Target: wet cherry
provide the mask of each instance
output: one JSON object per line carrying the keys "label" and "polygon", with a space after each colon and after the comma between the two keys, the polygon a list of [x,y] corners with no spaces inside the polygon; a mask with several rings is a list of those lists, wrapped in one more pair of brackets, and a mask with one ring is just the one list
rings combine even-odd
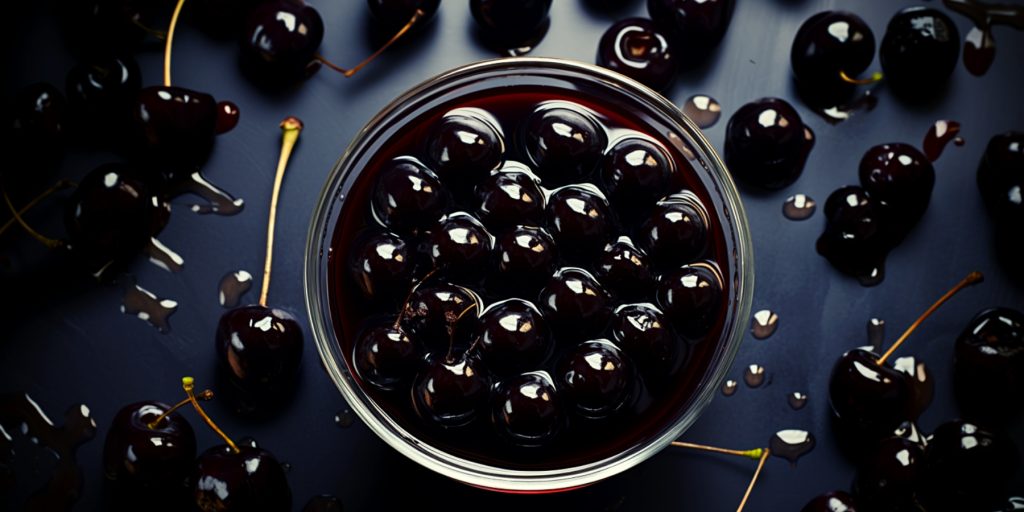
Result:
{"label": "wet cherry", "polygon": [[246,74],[261,85],[276,87],[299,81],[309,76],[320,67],[316,55],[324,35],[324,26],[322,18],[317,10],[301,1],[273,0],[260,5],[250,12],[244,24],[241,41],[241,62]]}
{"label": "wet cherry", "polygon": [[763,98],[745,105],[735,112],[727,124],[724,151],[727,164],[734,177],[742,183],[757,188],[772,190],[780,189],[792,183],[801,175],[808,155],[813,145],[813,136],[805,126],[796,110],[787,101],[776,98]]}
{"label": "wet cherry", "polygon": [[530,115],[525,128],[525,151],[545,183],[564,184],[584,179],[591,174],[604,152],[608,138],[597,122],[583,107],[565,102],[557,102],[543,105]]}
{"label": "wet cherry", "polygon": [[834,191],[828,198],[825,205],[826,225],[824,232],[817,240],[817,252],[828,259],[836,269],[859,279],[865,286],[877,284],[883,279],[885,258],[891,247],[891,240],[884,206],[859,187],[847,186]]}
{"label": "wet cherry", "polygon": [[543,228],[524,226],[519,226],[497,237],[494,251],[497,262],[497,273],[494,277],[498,280],[498,285],[523,290],[531,290],[530,296],[543,285],[555,269],[555,265],[558,260],[558,249],[552,236]]}
{"label": "wet cherry", "polygon": [[887,365],[878,365],[879,355],[864,349],[854,349],[843,354],[832,369],[829,387],[830,404],[835,415],[845,429],[856,435],[867,438],[880,439],[886,436],[905,420],[916,420],[922,411],[916,407],[914,380],[907,374]]}
{"label": "wet cherry", "polygon": [[442,270],[445,276],[454,279],[463,280],[475,278],[482,275],[490,263],[492,246],[492,237],[476,217],[463,212],[457,212],[444,216],[431,231],[428,251],[434,268]]}
{"label": "wet cherry", "polygon": [[411,379],[421,360],[421,349],[408,335],[402,327],[393,325],[383,325],[364,330],[359,336],[353,348],[352,360],[355,370],[361,379],[383,390],[394,390],[398,384]]}
{"label": "wet cherry", "polygon": [[867,151],[862,158],[859,168],[859,176],[862,187],[871,197],[884,203],[889,211],[889,219],[894,230],[907,231],[918,221],[927,208],[935,181],[935,173],[931,162],[918,150],[912,146],[902,143],[892,143],[874,146]]}
{"label": "wet cherry", "polygon": [[397,159],[388,163],[380,174],[371,199],[374,216],[384,225],[400,233],[416,233],[434,224],[443,215],[448,204],[448,197],[438,177],[430,170],[419,162],[412,159]]}
{"label": "wet cherry", "polygon": [[992,137],[987,145],[977,172],[977,183],[986,206],[997,222],[1008,227],[1015,226],[1024,227],[1024,169],[1024,132],[1015,132],[1011,131]]}
{"label": "wet cherry", "polygon": [[655,305],[647,303],[635,303],[619,306],[613,313],[611,332],[614,342],[625,350],[632,360],[642,369],[649,386],[660,382],[675,369],[678,362],[685,359],[689,347],[676,336],[665,316]]}
{"label": "wet cherry", "polygon": [[630,77],[658,91],[663,91],[674,81],[677,65],[675,55],[670,47],[668,39],[661,33],[652,20],[644,18],[629,18],[617,22],[607,29],[599,42],[597,54],[597,64]]}
{"label": "wet cherry", "polygon": [[298,374],[304,344],[301,327],[296,318],[286,311],[259,305],[250,305],[229,310],[219,320],[215,337],[218,357],[222,367],[229,371],[233,381],[241,387],[256,394],[269,394],[285,390]]}
{"label": "wet cherry", "polygon": [[854,87],[850,79],[856,79],[872,62],[875,52],[875,39],[873,33],[864,20],[855,14],[845,11],[825,11],[814,15],[802,24],[793,41],[790,57],[794,75],[804,95],[827,102],[835,100],[841,101],[848,98]]}
{"label": "wet cherry", "polygon": [[680,265],[694,261],[707,250],[708,240],[708,214],[698,197],[688,190],[660,200],[650,217],[641,227],[638,234],[639,243],[647,252],[660,268],[676,268]]}
{"label": "wet cherry", "polygon": [[951,510],[990,510],[999,506],[1009,491],[1009,485],[1020,463],[1018,448],[1007,435],[966,420],[953,420],[938,426],[933,433],[927,449],[925,503],[934,509]]}
{"label": "wet cherry", "polygon": [[173,412],[156,421],[172,407],[159,402],[147,401],[130,404],[120,409],[115,416],[108,431],[103,450],[103,464],[106,478],[116,483],[119,489],[131,494],[138,493],[167,494],[169,498],[180,491],[190,473],[196,454],[196,438],[192,427],[180,413]]}
{"label": "wet cherry", "polygon": [[917,444],[904,438],[892,437],[882,441],[869,451],[868,455],[859,465],[853,486],[853,492],[857,499],[857,503],[867,510],[887,511],[896,512],[916,509],[917,494],[923,482],[925,467],[925,451]]}
{"label": "wet cherry", "polygon": [[594,265],[595,274],[601,282],[619,297],[638,298],[649,292],[654,279],[648,256],[643,250],[638,248],[628,237],[623,236],[617,240],[607,244]]}
{"label": "wet cherry", "polygon": [[585,261],[598,254],[611,237],[614,221],[608,201],[598,189],[588,184],[566,186],[555,191],[549,199],[547,207],[547,223],[550,231],[561,249],[562,255],[578,261]]}
{"label": "wet cherry", "polygon": [[510,47],[521,46],[537,38],[538,33],[544,30],[548,21],[548,14],[553,0],[469,0],[470,10],[483,35],[488,39],[499,45]]}
{"label": "wet cherry", "polygon": [[478,323],[481,301],[475,292],[463,287],[448,283],[440,283],[431,285],[418,287],[411,295],[403,311],[401,324],[405,331],[420,344],[431,351],[446,350],[455,343],[464,342],[476,329]]}
{"label": "wet cherry", "polygon": [[511,167],[499,172],[493,173],[477,187],[476,192],[480,201],[479,214],[482,221],[489,226],[500,230],[520,224],[535,225],[542,220],[546,202],[545,196],[535,176],[528,172]]}
{"label": "wet cherry", "polygon": [[252,439],[244,440],[237,445],[237,451],[228,445],[219,445],[209,448],[198,457],[192,476],[192,491],[196,506],[203,512],[223,512],[259,510],[270,512],[288,512],[291,508],[291,490],[281,464],[274,455],[258,446]]}
{"label": "wet cherry", "polygon": [[1013,416],[1023,410],[1019,405],[1024,394],[1024,313],[1010,308],[994,308],[980,311],[965,327],[956,340],[954,356],[954,381],[958,397],[963,408],[971,413],[985,418],[1000,419]]}
{"label": "wet cherry", "polygon": [[492,422],[499,433],[509,442],[522,447],[539,447],[550,443],[564,430],[566,419],[557,387],[550,375],[545,372],[529,372],[502,381],[498,386],[492,411]]}
{"label": "wet cherry", "polygon": [[681,334],[692,340],[699,340],[709,333],[719,320],[720,310],[725,301],[722,276],[716,265],[710,262],[700,262],[680,267],[676,270],[661,276],[656,291],[657,302],[671,323],[675,325]]}
{"label": "wet cherry", "polygon": [[141,89],[132,108],[134,128],[141,137],[142,148],[159,160],[166,160],[175,164],[174,170],[194,172],[195,166],[205,161],[213,147],[217,132],[218,104],[211,95],[185,88],[172,86],[151,86]]}
{"label": "wet cherry", "polygon": [[959,33],[954,22],[942,11],[929,7],[915,6],[902,9],[889,21],[879,49],[880,62],[887,81],[894,91],[908,97],[926,95],[942,88],[955,68],[958,60],[960,43]]}
{"label": "wet cherry", "polygon": [[437,357],[427,365],[413,383],[412,394],[414,408],[420,416],[435,425],[449,428],[462,426],[474,420],[478,414],[486,405],[490,390],[490,379],[483,365],[477,360],[464,353],[460,356]]}
{"label": "wet cherry", "polygon": [[600,283],[588,271],[578,268],[567,267],[557,270],[540,294],[538,304],[547,320],[559,333],[560,337],[582,339],[600,333],[606,325],[610,314],[611,297]]}
{"label": "wet cherry", "polygon": [[477,347],[483,360],[492,371],[503,374],[531,367],[538,367],[551,353],[554,347],[554,339],[551,334],[546,320],[538,308],[532,303],[523,299],[511,298],[493,304],[486,309],[480,318],[481,330],[477,342]]}
{"label": "wet cherry", "polygon": [[619,140],[606,152],[600,168],[600,182],[612,205],[621,217],[632,220],[645,216],[653,206],[656,201],[666,196],[671,189],[673,181],[674,166],[665,149],[655,141],[638,137],[628,137]]}
{"label": "wet cherry", "polygon": [[434,164],[433,168],[440,178],[449,186],[471,187],[485,178],[502,163],[505,151],[504,137],[496,122],[487,115],[473,109],[457,109],[446,114],[430,132],[427,143],[427,153]]}
{"label": "wet cherry", "polygon": [[366,297],[373,300],[399,299],[411,286],[416,265],[414,249],[396,234],[388,232],[377,232],[363,235],[349,256],[348,269],[353,280]]}
{"label": "wet cherry", "polygon": [[576,412],[584,417],[596,419],[605,418],[613,414],[627,403],[636,387],[633,364],[621,350],[608,340],[600,339],[582,343],[569,352],[560,366],[559,374],[565,400],[573,405]]}

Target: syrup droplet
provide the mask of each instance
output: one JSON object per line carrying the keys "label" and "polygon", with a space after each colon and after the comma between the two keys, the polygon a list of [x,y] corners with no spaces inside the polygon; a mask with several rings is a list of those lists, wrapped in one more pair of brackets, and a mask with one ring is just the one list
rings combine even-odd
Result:
{"label": "syrup droplet", "polygon": [[196,195],[205,200],[207,204],[196,204],[189,206],[193,212],[201,214],[216,214],[226,216],[236,215],[241,212],[244,206],[244,200],[240,198],[235,198],[223,190],[217,187],[205,179],[200,172],[194,172],[186,178],[171,184],[170,189],[170,195],[175,196],[188,193]]}
{"label": "syrup droplet", "polygon": [[703,129],[713,126],[721,117],[721,105],[718,101],[711,97],[706,95],[693,95],[688,98],[683,105],[682,112],[689,118],[700,128]]}
{"label": "syrup droplet", "polygon": [[966,35],[964,44],[963,61],[966,69],[972,74],[976,76],[984,75],[987,72],[994,60],[996,51],[994,38],[990,29],[984,29],[974,26]]}
{"label": "syrup droplet", "polygon": [[253,276],[248,272],[244,270],[227,273],[221,280],[219,286],[219,301],[220,305],[226,308],[233,308],[237,306],[242,296],[251,288],[253,281]]}
{"label": "syrup droplet", "polygon": [[[83,404],[71,406],[65,414],[63,427],[57,428],[33,399],[26,394],[1,394],[0,399],[0,421],[20,424],[20,433],[29,437],[33,443],[47,447],[56,456],[47,484],[31,495],[21,509],[26,510],[67,510],[79,499],[84,479],[77,460],[77,450],[81,445],[95,437],[97,426],[88,407]],[[9,477],[13,485],[15,476],[12,469],[4,459],[9,458],[12,462],[14,457],[12,437],[0,427],[0,474],[5,481]]]}
{"label": "syrup droplet", "polygon": [[744,380],[749,387],[754,388],[760,387],[765,382],[765,369],[763,366],[756,364],[752,364],[747,367],[744,376]]}
{"label": "syrup droplet", "polygon": [[799,221],[808,219],[816,212],[816,202],[811,198],[804,194],[797,194],[787,198],[783,205],[783,214],[787,219]]}
{"label": "syrup droplet", "polygon": [[777,314],[769,310],[766,309],[755,312],[753,318],[751,332],[756,339],[764,339],[770,337],[777,329],[779,318]]}
{"label": "syrup droplet", "polygon": [[150,262],[159,267],[170,272],[181,272],[184,268],[184,259],[178,254],[166,246],[155,238],[151,238],[149,244],[146,249],[146,252],[149,257]]}
{"label": "syrup droplet", "polygon": [[877,318],[871,318],[867,323],[867,329],[868,343],[876,353],[881,348],[885,335],[885,321]]}
{"label": "syrup droplet", "polygon": [[808,398],[806,394],[799,392],[792,392],[788,397],[788,402],[790,406],[793,410],[799,410],[805,407]]}
{"label": "syrup droplet", "polygon": [[217,134],[222,134],[232,130],[237,126],[240,116],[239,108],[233,103],[229,101],[220,101],[217,106],[217,115],[215,129]]}
{"label": "syrup droplet", "polygon": [[351,426],[356,422],[356,416],[350,409],[346,408],[341,410],[334,416],[334,420],[336,425],[342,428],[347,428]]}
{"label": "syrup droplet", "polygon": [[995,42],[992,34],[991,27],[997,25],[1009,25],[1019,30],[1024,29],[1024,7],[1005,3],[987,3],[974,0],[944,0],[944,5],[948,8],[971,19],[975,25],[966,35],[964,46],[964,63],[969,72],[975,75],[983,75],[991,65],[995,55]]}
{"label": "syrup droplet", "polygon": [[932,401],[934,394],[934,383],[926,366],[924,363],[917,362],[913,356],[904,356],[896,359],[893,363],[894,369],[905,373],[913,378],[917,384],[916,388],[918,392],[914,394],[916,400],[915,405],[919,411],[923,411]]}
{"label": "syrup droplet", "polygon": [[956,137],[960,130],[960,122],[949,120],[939,120],[935,122],[926,135],[923,144],[923,150],[926,157],[931,161],[936,161],[940,156],[946,145]]}
{"label": "syrup droplet", "polygon": [[769,447],[773,455],[786,459],[794,466],[798,459],[812,451],[816,444],[814,436],[807,431],[790,429],[777,432],[770,440]]}
{"label": "syrup droplet", "polygon": [[726,380],[723,385],[722,390],[722,394],[725,396],[731,396],[735,394],[738,388],[738,383],[734,380]]}
{"label": "syrup droplet", "polygon": [[953,143],[957,146],[962,146],[965,144],[965,140],[962,136],[958,136],[953,139]]}
{"label": "syrup droplet", "polygon": [[130,315],[134,315],[154,326],[162,333],[170,332],[169,318],[177,309],[178,305],[176,301],[168,299],[159,299],[156,295],[131,281],[125,287],[125,291],[122,300],[121,312]]}
{"label": "syrup droplet", "polygon": [[303,508],[303,512],[341,512],[343,509],[341,501],[337,497],[329,495],[322,495],[311,498]]}
{"label": "syrup droplet", "polygon": [[872,110],[877,106],[878,100],[871,90],[866,90],[856,98],[847,104],[834,106],[817,110],[818,113],[828,122],[834,125],[849,119],[861,111],[868,112]]}

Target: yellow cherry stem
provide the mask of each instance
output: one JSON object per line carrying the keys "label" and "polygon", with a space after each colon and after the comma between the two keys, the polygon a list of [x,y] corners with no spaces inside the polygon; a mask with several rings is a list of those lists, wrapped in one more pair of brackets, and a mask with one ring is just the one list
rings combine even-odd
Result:
{"label": "yellow cherry stem", "polygon": [[863,79],[859,79],[851,77],[844,71],[840,71],[839,74],[841,81],[855,85],[868,85],[880,82],[883,78],[883,74],[880,72],[874,72],[867,78]]}
{"label": "yellow cherry stem", "polygon": [[742,512],[757,481],[767,459],[770,454],[770,449],[765,448],[760,457],[758,465],[750,481],[742,499],[737,509],[737,512]]}
{"label": "yellow cherry stem", "polygon": [[699,444],[677,441],[673,441],[670,446],[684,448],[701,451],[723,454],[739,456],[755,460],[759,460],[766,448],[758,448],[747,450],[743,450],[727,449],[718,447]]}
{"label": "yellow cherry stem", "polygon": [[[191,403],[191,398],[185,398],[176,404],[147,424],[150,429],[154,429],[169,415],[182,407]],[[207,389],[195,396],[197,399],[207,401],[211,400],[214,396],[213,390]]]}
{"label": "yellow cherry stem", "polygon": [[[39,233],[25,222],[21,216],[20,212],[15,208],[6,191],[3,191],[3,196],[7,206],[13,216],[12,220],[16,222],[32,237],[50,249],[55,249],[65,245],[61,241],[47,237]],[[7,224],[5,224],[3,229],[7,229]]]}
{"label": "yellow cherry stem", "polygon": [[[15,210],[12,209],[12,218],[5,223],[0,228],[0,236],[16,223],[24,226],[24,222],[17,219],[33,208],[40,202],[56,192],[67,188],[71,188],[77,186],[74,182],[66,179],[62,179],[57,181],[54,185],[50,187],[38,195],[25,205],[19,209]],[[8,201],[8,207],[12,208],[13,205]]]}
{"label": "yellow cherry stem", "polygon": [[941,297],[933,304],[916,320],[908,328],[889,348],[876,362],[881,366],[918,327],[922,322],[930,316],[943,304],[964,288],[981,282],[985,279],[980,272],[974,271],[969,274]]}
{"label": "yellow cherry stem", "polygon": [[275,175],[270,205],[267,232],[266,252],[261,292],[259,298],[259,304],[265,307],[267,302],[271,273],[273,248],[277,209],[281,187],[285,171],[289,160],[303,127],[302,121],[293,116],[289,116],[279,124],[282,131],[282,137],[280,155]]}
{"label": "yellow cherry stem", "polygon": [[169,87],[172,85],[171,78],[171,64],[173,40],[178,20],[185,1],[186,0],[178,0],[172,15],[166,37],[164,53],[163,74],[164,86]]}
{"label": "yellow cherry stem", "polygon": [[372,54],[354,67],[349,69],[342,68],[328,60],[320,54],[316,54],[316,59],[326,66],[342,74],[346,77],[351,77],[368,64],[378,57],[416,25],[415,24],[427,14],[422,9],[416,9],[413,15],[408,22],[383,45]]}
{"label": "yellow cherry stem", "polygon": [[194,392],[194,378],[187,376],[182,378],[182,386],[188,396],[187,400],[191,403],[199,415],[210,428],[224,440],[234,453],[240,453],[238,446],[221,430],[205,412],[199,403]]}

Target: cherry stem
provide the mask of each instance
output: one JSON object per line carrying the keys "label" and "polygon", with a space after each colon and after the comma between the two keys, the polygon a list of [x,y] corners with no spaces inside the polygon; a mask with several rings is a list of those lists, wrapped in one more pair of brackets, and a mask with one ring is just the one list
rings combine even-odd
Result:
{"label": "cherry stem", "polygon": [[[449,337],[449,348],[445,358],[445,361],[449,364],[453,362],[454,340],[455,325],[470,311],[478,307],[476,302],[473,303],[448,322],[447,326],[447,330]],[[467,353],[474,348],[476,344],[476,339],[474,343],[467,349]]]}
{"label": "cherry stem", "polygon": [[917,328],[921,323],[931,315],[943,304],[964,288],[982,282],[985,278],[980,272],[974,271],[969,274],[941,297],[933,304],[916,320],[907,329],[889,348],[876,362],[881,366]]}
{"label": "cherry stem", "polygon": [[194,392],[194,378],[187,376],[182,378],[182,386],[188,396],[188,400],[193,406],[199,415],[210,428],[224,440],[234,453],[241,453],[236,444],[218,427],[202,408],[198,401]]}
{"label": "cherry stem", "polygon": [[[154,429],[169,415],[182,407],[191,403],[191,398],[185,398],[176,404],[147,424],[147,428]],[[207,389],[195,397],[200,400],[208,401],[214,398],[214,394],[212,390]]]}
{"label": "cherry stem", "polygon": [[393,329],[398,329],[411,300],[412,296],[419,287],[437,272],[438,268],[433,268],[429,271],[415,283],[406,296],[405,299],[393,325]]}
{"label": "cherry stem", "polygon": [[739,505],[736,512],[742,512],[757,481],[767,459],[770,454],[770,450],[766,447],[760,457],[758,465]]}
{"label": "cherry stem", "polygon": [[764,448],[758,448],[747,450],[743,450],[727,449],[713,446],[677,441],[672,441],[671,446],[715,453],[739,456],[755,460],[759,460],[765,450]]}
{"label": "cherry stem", "polygon": [[847,83],[855,85],[868,85],[880,82],[883,78],[883,74],[880,72],[873,72],[869,78],[861,79],[850,77],[846,72],[841,70],[839,74],[841,80]]}
{"label": "cherry stem", "polygon": [[267,233],[266,255],[263,273],[262,288],[259,298],[259,305],[266,307],[271,274],[273,248],[277,209],[283,177],[291,154],[296,144],[303,127],[302,121],[291,115],[279,123],[282,130],[282,138],[280,155],[275,175],[270,205]]}
{"label": "cherry stem", "polygon": [[17,216],[14,216],[0,227],[0,235],[4,234],[3,233],[17,222],[17,217],[23,215],[34,207],[40,202],[56,192],[67,188],[71,188],[77,186],[72,180],[62,179],[57,181],[54,185],[45,190],[16,212]]}
{"label": "cherry stem", "polygon": [[166,34],[166,39],[164,53],[163,73],[164,75],[164,86],[169,87],[172,85],[171,78],[171,63],[173,39],[179,17],[184,4],[186,0],[177,0],[177,2],[171,18],[168,30]]}
{"label": "cherry stem", "polygon": [[346,77],[351,77],[368,64],[378,57],[416,25],[415,24],[427,14],[422,9],[416,9],[413,15],[407,23],[399,30],[382,46],[368,57],[354,67],[349,69],[343,68],[333,63],[318,53],[315,58],[326,66],[342,74]]}
{"label": "cherry stem", "polygon": [[133,24],[141,29],[155,38],[159,40],[166,40],[167,36],[167,33],[163,31],[155,29],[144,24],[136,17],[131,20]]}
{"label": "cherry stem", "polygon": [[[29,235],[41,243],[49,249],[54,249],[64,246],[63,242],[45,236],[39,233],[26,223],[19,212],[14,206],[9,197],[6,191],[3,191],[3,196],[7,206],[13,217],[13,221],[17,222]],[[4,229],[8,226],[5,224]]]}

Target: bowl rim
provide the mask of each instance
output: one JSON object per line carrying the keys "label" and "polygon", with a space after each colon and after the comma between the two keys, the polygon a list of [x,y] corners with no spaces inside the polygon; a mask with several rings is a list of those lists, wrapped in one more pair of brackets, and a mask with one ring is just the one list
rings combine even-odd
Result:
{"label": "bowl rim", "polygon": [[[313,211],[307,236],[303,275],[303,288],[310,328],[325,370],[352,409],[374,433],[407,458],[435,472],[476,487],[507,492],[551,492],[581,487],[625,471],[659,452],[689,428],[706,408],[724,381],[742,343],[752,304],[754,280],[752,243],[747,218],[739,193],[723,160],[699,128],[674,104],[662,95],[627,77],[602,67],[566,59],[538,57],[507,57],[469,63],[441,73],[414,86],[386,105],[359,130],[328,174]],[[528,76],[530,71],[560,71],[620,88],[650,105],[680,129],[707,162],[705,170],[719,190],[708,190],[731,215],[720,221],[732,229],[735,257],[730,256],[730,273],[725,278],[731,278],[736,300],[731,313],[733,321],[723,326],[723,337],[719,339],[718,368],[706,372],[691,398],[691,406],[651,440],[607,458],[577,466],[547,470],[516,470],[483,464],[451,455],[417,439],[368,401],[336,356],[343,357],[331,319],[326,279],[326,250],[333,235],[325,230],[331,221],[335,201],[339,200],[340,186],[346,177],[345,163],[366,143],[379,125],[397,112],[435,87],[477,75],[501,70]]]}

